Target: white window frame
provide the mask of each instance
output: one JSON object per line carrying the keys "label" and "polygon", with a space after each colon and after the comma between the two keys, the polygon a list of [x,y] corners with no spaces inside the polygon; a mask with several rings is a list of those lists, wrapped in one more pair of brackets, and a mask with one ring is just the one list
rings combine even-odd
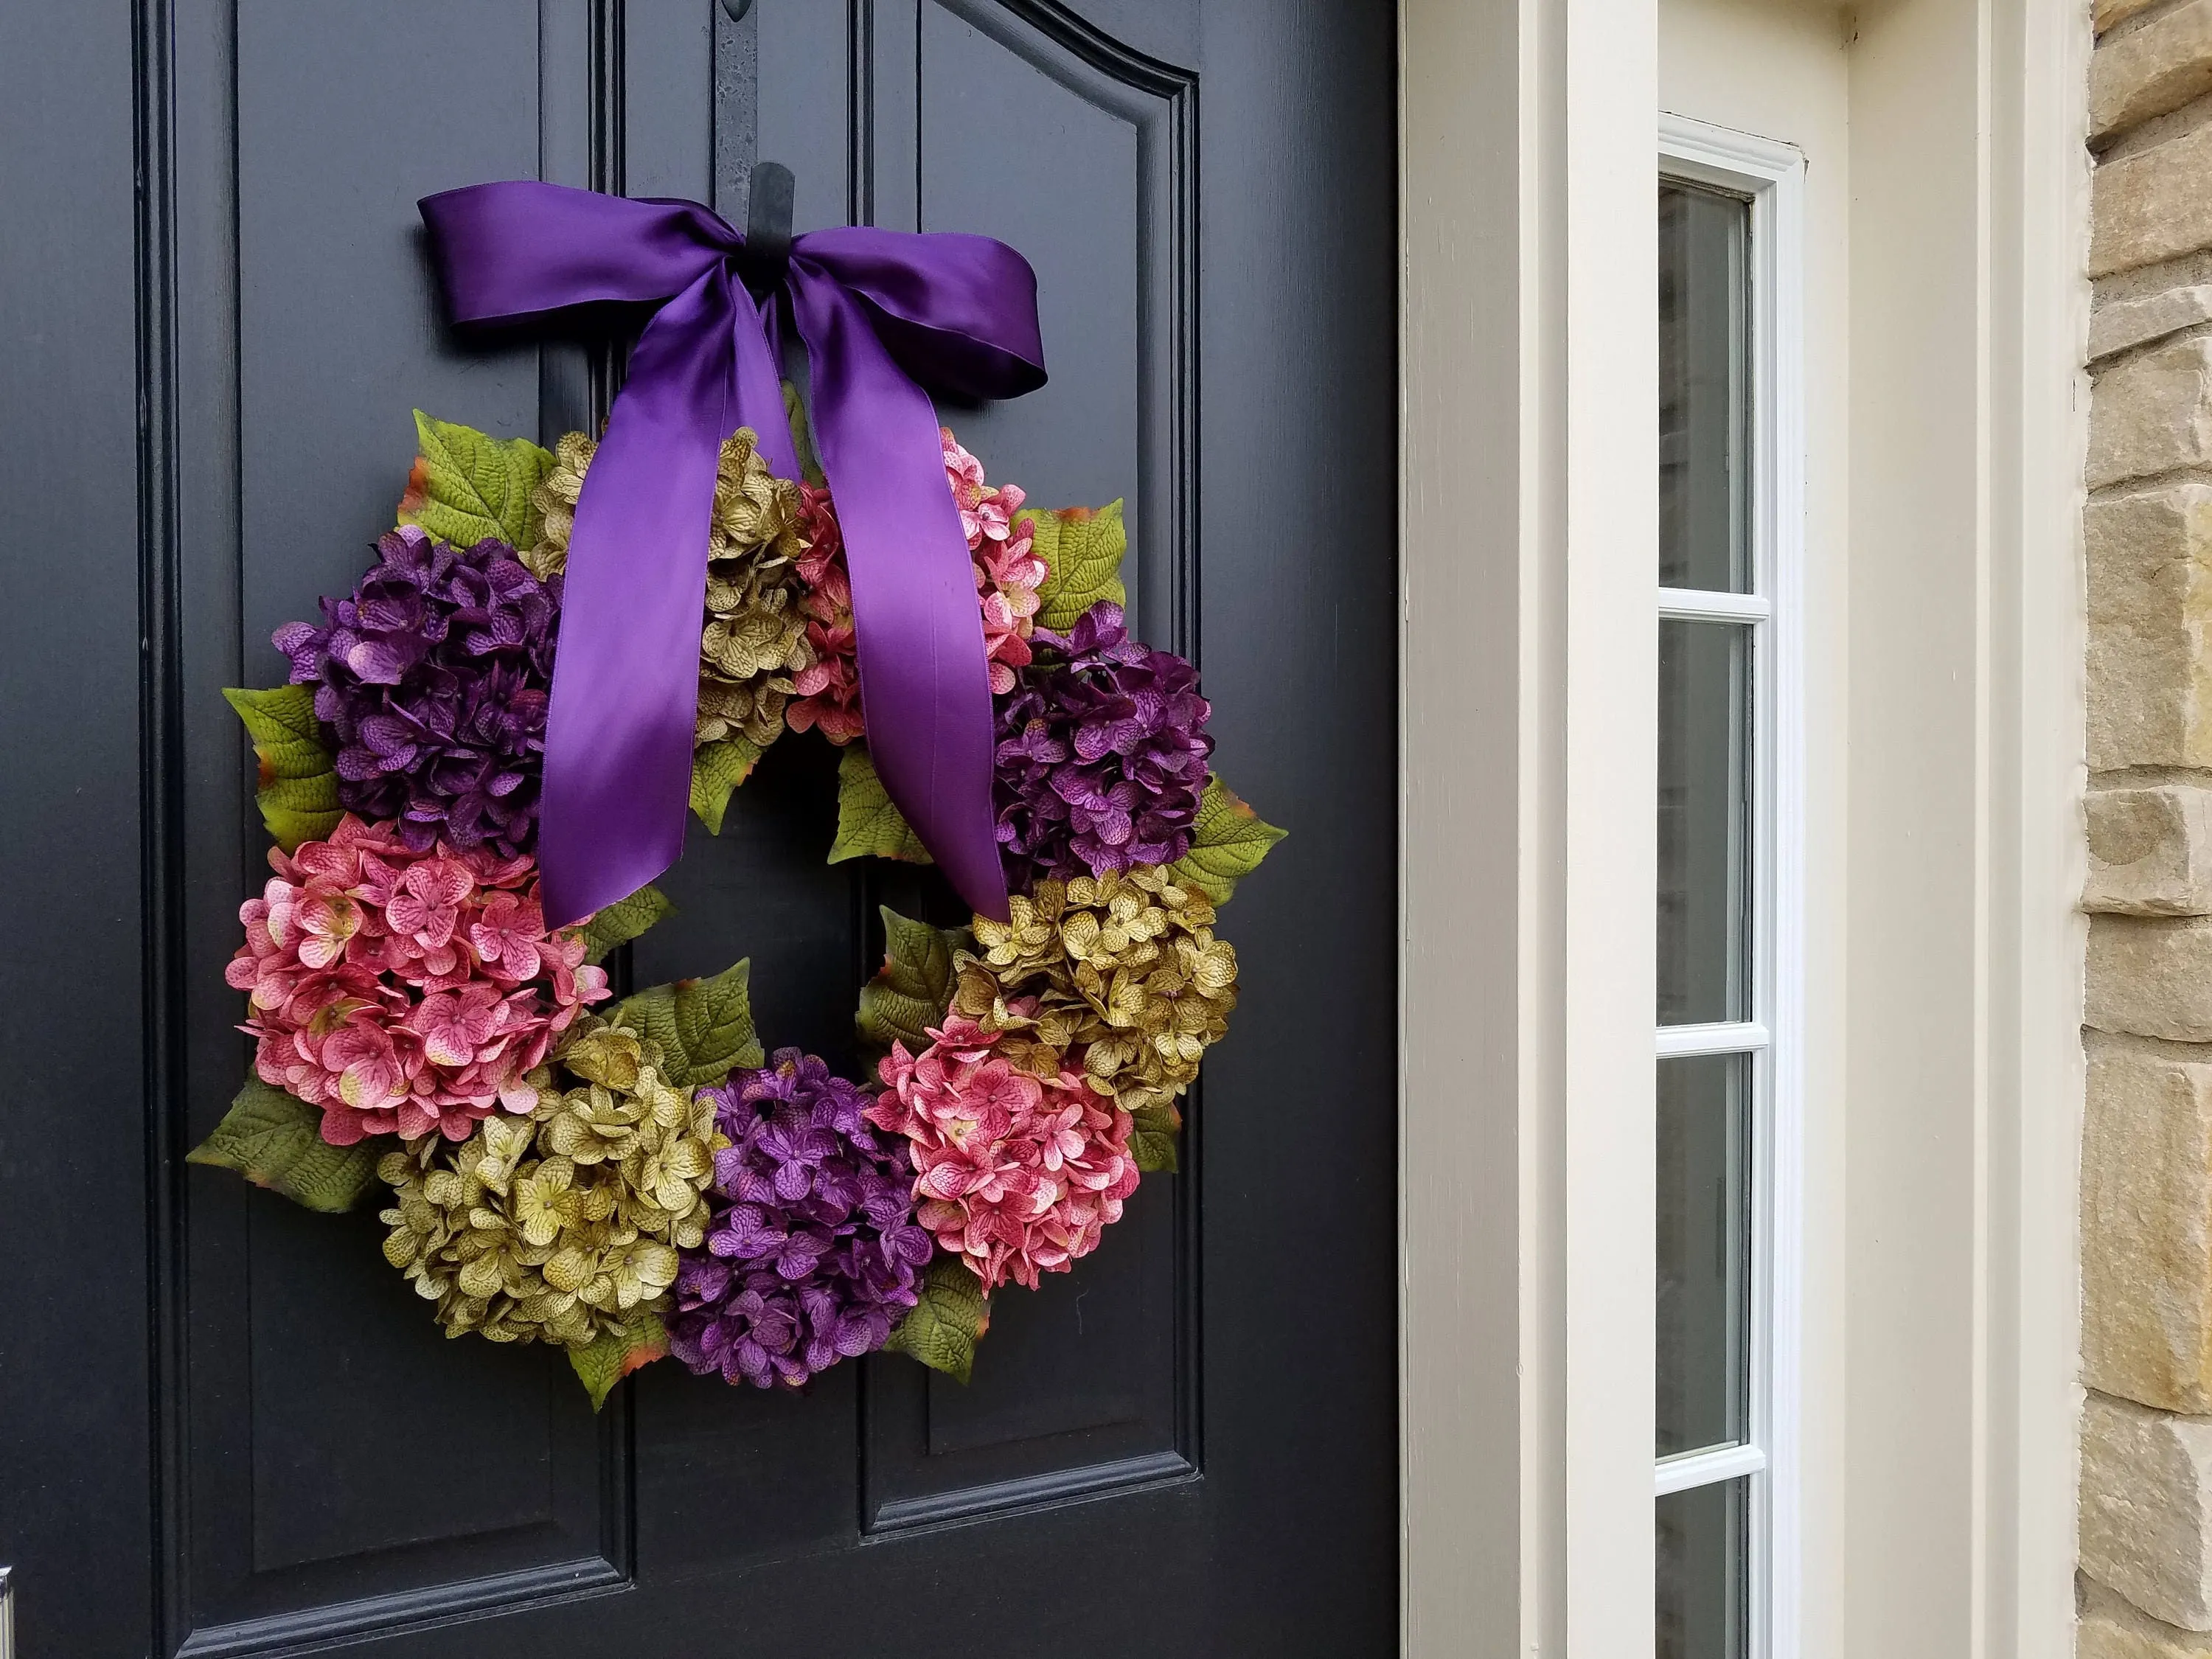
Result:
{"label": "white window frame", "polygon": [[[1904,0],[1860,13],[1847,52],[1825,29],[1800,41],[1838,71],[1818,110],[1796,103],[1814,72],[1777,82],[1731,40],[1773,28],[1771,9],[1713,8],[1714,28],[1677,36],[1668,105],[1808,146],[1808,404],[1817,439],[1806,593],[1808,768],[1806,1231],[1799,1619],[1807,1654],[1984,1646],[2022,1659],[2073,1659],[2079,1390],[2075,1232],[2081,1112],[2082,599],[2080,502],[2090,190],[2082,93],[2093,38],[2079,5],[2046,0],[1993,9]],[[1512,6],[1401,0],[1401,1407],[1405,1655],[1632,1659],[1651,1644],[1653,811],[1650,727],[1656,582],[1655,222],[1647,158],[1662,95],[1656,7],[1605,0]]]}
{"label": "white window frame", "polygon": [[1748,1475],[1748,1650],[1752,1659],[1796,1659],[1800,1649],[1801,1498],[1799,1478],[1803,1228],[1804,744],[1803,624],[1805,501],[1803,155],[1794,146],[1663,112],[1659,122],[1659,177],[1742,196],[1749,204],[1752,592],[1745,595],[1661,588],[1660,619],[1748,622],[1753,637],[1752,1018],[1746,1022],[1658,1028],[1658,1055],[1752,1054],[1751,1274],[1747,1437],[1743,1444],[1657,1460],[1653,1484],[1657,1497]]}

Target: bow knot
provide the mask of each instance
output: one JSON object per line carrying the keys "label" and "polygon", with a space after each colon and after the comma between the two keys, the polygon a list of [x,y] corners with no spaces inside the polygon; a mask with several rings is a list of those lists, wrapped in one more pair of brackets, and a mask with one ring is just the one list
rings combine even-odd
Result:
{"label": "bow knot", "polygon": [[781,289],[809,361],[815,447],[838,509],[850,580],[862,701],[872,761],[886,790],[969,905],[996,919],[1006,914],[991,801],[992,727],[986,653],[968,547],[945,475],[932,392],[1003,399],[1045,383],[1032,270],[1016,251],[988,237],[842,227],[755,247],[710,210],[686,200],[635,200],[535,181],[505,181],[446,191],[419,203],[455,320],[517,319],[594,301],[665,301],[641,333],[575,509],[546,735],[538,849],[547,921],[565,926],[637,890],[680,855],[688,805],[709,524],[720,443],[741,425],[754,428],[763,458],[782,477],[800,476],[782,402],[775,294]]}

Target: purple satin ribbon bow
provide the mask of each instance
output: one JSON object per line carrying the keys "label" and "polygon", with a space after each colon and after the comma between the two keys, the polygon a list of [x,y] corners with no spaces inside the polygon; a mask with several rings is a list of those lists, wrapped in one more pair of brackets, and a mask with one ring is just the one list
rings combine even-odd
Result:
{"label": "purple satin ribbon bow", "polygon": [[[538,847],[547,923],[564,926],[636,890],[679,857],[688,811],[708,534],[720,442],[741,425],[757,431],[762,456],[784,478],[800,477],[782,400],[773,301],[765,320],[737,272],[744,237],[703,205],[680,200],[625,198],[535,181],[506,181],[447,191],[419,203],[455,320],[517,319],[587,302],[666,301],[641,333],[579,500],[572,533],[546,738]],[[844,534],[870,754],[886,790],[968,904],[996,920],[1007,915],[991,799],[993,726],[986,653],[970,556],[945,475],[931,391],[996,399],[1020,395],[1045,383],[1032,269],[1018,252],[988,237],[854,228],[813,231],[793,239],[783,286],[811,366],[813,437]]]}

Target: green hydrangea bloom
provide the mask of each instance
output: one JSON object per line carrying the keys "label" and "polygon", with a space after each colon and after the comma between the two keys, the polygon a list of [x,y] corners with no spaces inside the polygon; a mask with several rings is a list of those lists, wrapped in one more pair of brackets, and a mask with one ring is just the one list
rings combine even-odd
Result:
{"label": "green hydrangea bloom", "polygon": [[[1048,1051],[1079,1052],[1085,1071],[1130,1111],[1165,1107],[1195,1079],[1205,1048],[1222,1036],[1237,1000],[1237,967],[1233,947],[1213,936],[1214,907],[1201,891],[1181,885],[1164,866],[1136,866],[1125,872],[1038,882],[1033,895],[1012,896],[1007,922],[975,918],[975,951],[958,954],[951,1007],[991,1031],[1018,1030]],[[1033,1012],[1013,1011],[1010,1001],[1034,998]]]}
{"label": "green hydrangea bloom", "polygon": [[[799,495],[796,484],[776,477],[757,452],[753,431],[741,428],[721,446],[709,539],[695,744],[700,747],[739,737],[763,750],[781,736],[795,676],[816,660],[799,602],[805,590],[795,562],[805,543],[799,529]],[[564,570],[577,501],[597,444],[580,432],[560,440],[553,465],[532,498],[544,520],[543,540],[521,560],[543,581]]]}
{"label": "green hydrangea bloom", "polygon": [[701,1245],[711,1215],[706,1195],[716,1152],[729,1144],[716,1130],[713,1100],[665,1081],[658,1047],[626,1030],[584,1019],[552,1066],[533,1074],[541,1103],[527,1118],[493,1115],[459,1143],[428,1134],[383,1158],[377,1173],[394,1191],[384,1254],[437,1309],[436,1317],[452,1336],[473,1331],[495,1341],[549,1341],[575,1349],[621,1328],[637,1308],[660,1306],[678,1273],[678,1250]]}

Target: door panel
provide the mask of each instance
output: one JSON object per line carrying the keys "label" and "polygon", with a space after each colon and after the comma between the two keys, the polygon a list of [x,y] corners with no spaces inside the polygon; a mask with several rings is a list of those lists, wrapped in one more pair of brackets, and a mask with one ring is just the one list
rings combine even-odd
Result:
{"label": "door panel", "polygon": [[[68,9],[1,21],[0,208],[39,234],[0,252],[0,313],[47,370],[49,409],[0,408],[0,480],[25,507],[7,530],[12,570],[90,528],[93,547],[0,621],[6,770],[27,804],[0,898],[38,969],[0,969],[27,1006],[64,971],[87,1000],[54,1011],[67,1052],[9,1050],[46,1099],[131,1101],[61,1143],[0,1123],[0,1245],[52,1286],[0,1336],[0,1554],[19,1568],[25,1653],[292,1653],[343,1638],[397,1658],[577,1651],[657,1640],[672,1651],[997,1654],[1065,1629],[1093,1654],[1381,1654],[1395,1648],[1394,1025],[1393,64],[1389,8],[1183,0],[757,0],[741,21],[708,0],[137,0],[134,31]],[[391,514],[413,437],[408,409],[545,440],[603,417],[636,315],[595,319],[591,339],[455,338],[442,325],[413,202],[470,180],[515,176],[709,200],[738,220],[756,158],[794,167],[799,227],[859,222],[1003,236],[1037,266],[1050,385],[1015,404],[941,411],[989,471],[1046,507],[1127,497],[1137,631],[1201,662],[1225,775],[1294,834],[1224,918],[1244,957],[1245,1000],[1189,1102],[1182,1175],[1148,1176],[1102,1250],[1034,1293],[1006,1292],[967,1388],[892,1356],[834,1368],[804,1396],[763,1395],[648,1367],[595,1418],[557,1355],[444,1338],[380,1254],[374,1214],[319,1218],[179,1159],[223,1113],[248,1058],[222,970],[263,866],[246,751],[218,688],[282,678],[269,630],[351,586]],[[836,755],[805,738],[783,742],[664,883],[679,910],[615,962],[617,981],[648,984],[749,957],[760,1030],[851,1068],[853,995],[881,953],[878,904],[951,921],[961,912],[933,872],[829,866]],[[70,929],[18,896],[46,884],[112,921]],[[55,761],[65,713],[100,759],[92,780]],[[67,375],[39,343],[58,319],[82,337]],[[126,1316],[72,1334],[88,1285]],[[20,70],[31,61],[76,89],[59,105]]]}
{"label": "door panel", "polygon": [[[1193,472],[1194,368],[1194,77],[1146,60],[1063,17],[1053,27],[992,0],[928,0],[874,8],[873,131],[899,131],[902,112],[916,112],[918,228],[988,233],[1024,250],[1036,267],[1050,383],[1017,403],[943,411],[993,477],[1018,482],[1038,505],[1125,500],[1132,552],[1125,562],[1133,629],[1164,647],[1188,653],[1185,596],[1195,580],[1195,550],[1182,518]],[[1193,1277],[1194,1158],[1182,1179],[1147,1182],[1132,1198],[1114,1243],[1032,1295],[994,1301],[991,1361],[967,1387],[911,1367],[869,1367],[868,1525],[872,1530],[1031,1505],[1062,1494],[1187,1476],[1195,1469],[1200,1389]]]}
{"label": "door panel", "polygon": [[[1177,404],[1176,348],[1188,339],[1190,298],[1176,278],[1194,229],[1177,211],[1178,200],[1190,201],[1189,147],[1177,144],[1195,94],[1187,80],[1132,83],[1136,68],[1124,58],[1088,63],[1062,40],[1009,19],[1003,8],[988,0],[978,5],[924,4],[920,31],[922,228],[975,228],[1024,249],[1037,270],[1040,316],[1052,382],[1016,403],[979,410],[960,422],[964,442],[1044,503],[1102,502],[1126,495],[1135,567],[1131,588],[1131,626],[1180,651],[1172,605],[1150,614],[1146,574],[1165,575],[1188,556],[1173,517],[1176,465],[1186,447]],[[1148,454],[1146,435],[1162,441]]]}
{"label": "door panel", "polygon": [[[280,684],[285,668],[268,635],[352,584],[391,516],[411,435],[410,405],[497,432],[585,424],[592,378],[585,351],[517,342],[457,350],[443,330],[413,206],[416,197],[477,178],[547,174],[590,183],[605,25],[585,1],[495,0],[460,9],[423,0],[355,6],[190,1],[176,11],[176,110],[202,118],[177,148],[177,293],[178,603],[189,623],[179,643],[182,841],[156,878],[174,891],[185,918],[178,1041],[189,1071],[186,1146],[219,1121],[244,1072],[235,1001],[220,976],[237,937],[236,902],[265,877],[247,752],[221,719],[220,686]],[[211,1171],[185,1176],[173,1234],[158,1243],[176,1261],[173,1443],[189,1522],[163,1539],[172,1639],[208,1653],[252,1652],[542,1593],[547,1584],[623,1583],[630,1573],[629,1429],[619,1415],[597,1422],[556,1354],[442,1340],[418,1299],[381,1261],[374,1211],[319,1218]]]}

